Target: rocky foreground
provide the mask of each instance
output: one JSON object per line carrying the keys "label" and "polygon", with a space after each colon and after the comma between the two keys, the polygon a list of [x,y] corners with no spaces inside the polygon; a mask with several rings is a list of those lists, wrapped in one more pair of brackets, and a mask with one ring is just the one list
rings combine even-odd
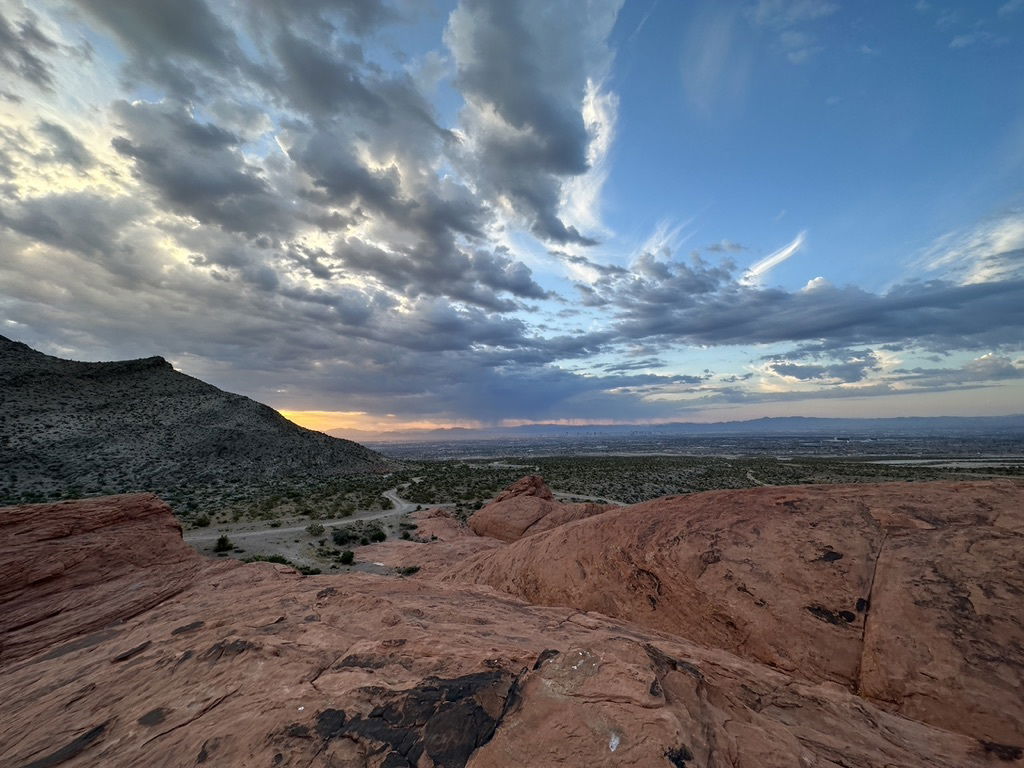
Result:
{"label": "rocky foreground", "polygon": [[420,528],[434,542],[388,542],[364,551],[367,558],[424,566],[414,579],[360,574],[304,577],[283,566],[205,560],[187,547],[167,506],[151,495],[126,496],[0,509],[0,765],[23,766],[545,766],[838,766],[962,767],[1024,765],[1024,487],[1011,482],[776,488],[675,497],[618,509],[559,506],[539,479],[528,479],[476,514],[467,528],[439,512],[421,513]]}

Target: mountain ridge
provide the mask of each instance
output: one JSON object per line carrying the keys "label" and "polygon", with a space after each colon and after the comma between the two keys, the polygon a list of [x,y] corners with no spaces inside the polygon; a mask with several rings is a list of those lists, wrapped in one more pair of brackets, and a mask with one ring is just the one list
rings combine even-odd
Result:
{"label": "mountain ridge", "polygon": [[357,443],[303,428],[291,422],[275,410],[242,395],[226,392],[177,370],[161,356],[106,362],[69,361],[39,352],[25,344],[0,336],[0,494],[26,490],[43,493],[67,487],[85,492],[155,490],[175,486],[243,482],[262,482],[301,477],[320,478],[390,470],[395,463]]}

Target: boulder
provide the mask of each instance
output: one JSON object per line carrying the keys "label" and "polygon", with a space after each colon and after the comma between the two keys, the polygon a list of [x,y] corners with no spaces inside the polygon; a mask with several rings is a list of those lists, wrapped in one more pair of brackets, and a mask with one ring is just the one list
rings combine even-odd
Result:
{"label": "boulder", "polygon": [[478,535],[497,539],[504,542],[516,541],[524,536],[553,528],[571,521],[598,514],[614,507],[590,503],[574,504],[563,504],[555,501],[550,489],[539,476],[531,475],[522,478],[503,491],[490,503],[473,514],[468,521],[470,528]]}

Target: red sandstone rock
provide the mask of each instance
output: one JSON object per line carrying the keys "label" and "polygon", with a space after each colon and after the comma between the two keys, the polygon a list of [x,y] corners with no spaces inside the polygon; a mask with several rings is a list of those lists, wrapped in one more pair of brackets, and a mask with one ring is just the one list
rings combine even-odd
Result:
{"label": "red sandstone rock", "polygon": [[[315,766],[519,768],[523,766],[632,766],[766,768],[801,766],[960,768],[1020,764],[1019,742],[993,743],[898,716],[831,682],[812,682],[714,648],[594,613],[531,605],[487,587],[359,574],[307,577],[277,565],[212,562],[184,551],[175,522],[166,508],[146,496],[110,498],[0,512],[4,535],[0,574],[21,580],[3,599],[0,614],[34,604],[34,627],[54,644],[34,649],[22,642],[0,664],[0,766]],[[98,628],[85,611],[73,611],[68,619],[52,614],[54,605],[71,606],[64,589],[34,576],[18,578],[13,541],[34,543],[34,558],[64,564],[56,575],[83,605],[96,606],[102,593],[106,624]],[[977,509],[989,521],[1016,520],[994,489],[980,486],[964,491],[959,507]],[[174,573],[177,589],[140,610],[131,588],[133,577],[145,585]],[[497,559],[571,529],[584,531],[623,512],[582,520],[486,554]],[[900,502],[902,521],[918,520],[926,507]],[[722,541],[722,561],[730,564],[731,543]],[[622,544],[609,543],[610,557],[620,557]],[[810,531],[794,527],[794,538],[814,537]],[[0,637],[22,632],[7,622]],[[113,573],[121,589],[104,588]],[[409,545],[443,550],[446,543]],[[802,502],[822,503],[808,490]],[[757,510],[763,495],[747,500]]]}
{"label": "red sandstone rock", "polygon": [[1009,481],[765,488],[664,498],[571,523],[454,565],[444,579],[488,584],[534,603],[575,607],[627,620],[777,667],[801,679],[838,682],[910,717],[987,740],[1021,744],[1024,731],[1024,487]]}
{"label": "red sandstone rock", "polygon": [[509,499],[522,496],[532,496],[550,501],[554,499],[553,494],[541,476],[535,475],[527,475],[518,480],[496,496],[493,502],[500,502]]}
{"label": "red sandstone rock", "polygon": [[524,536],[553,528],[571,521],[598,514],[614,507],[590,503],[574,504],[562,504],[554,501],[552,492],[540,476],[530,475],[520,479],[497,496],[491,503],[477,511],[469,520],[469,526],[477,535],[490,537],[506,542],[516,541]]}
{"label": "red sandstone rock", "polygon": [[117,496],[116,502],[103,498],[5,508],[0,515],[0,662],[7,662],[144,611],[184,589],[202,571],[224,565],[197,558],[194,550],[182,541],[180,525],[166,504],[151,494]]}

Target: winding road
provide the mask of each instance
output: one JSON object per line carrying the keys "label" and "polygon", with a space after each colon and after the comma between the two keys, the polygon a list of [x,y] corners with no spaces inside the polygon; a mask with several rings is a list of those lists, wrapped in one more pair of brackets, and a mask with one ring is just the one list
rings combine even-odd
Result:
{"label": "winding road", "polygon": [[[253,522],[222,525],[212,532],[207,529],[192,530],[184,532],[183,537],[187,543],[200,544],[216,541],[222,534],[228,534],[233,542],[244,543],[247,539],[293,533],[304,532],[311,522],[307,520],[304,524],[285,527],[271,527],[265,523],[263,527],[247,530],[246,526],[252,526]],[[375,520],[393,517],[399,517],[415,510],[418,505],[398,496],[398,487],[383,491],[382,495],[392,501],[394,508],[375,512],[356,513],[350,517],[327,521],[318,521],[327,529],[346,525],[354,522]]]}

